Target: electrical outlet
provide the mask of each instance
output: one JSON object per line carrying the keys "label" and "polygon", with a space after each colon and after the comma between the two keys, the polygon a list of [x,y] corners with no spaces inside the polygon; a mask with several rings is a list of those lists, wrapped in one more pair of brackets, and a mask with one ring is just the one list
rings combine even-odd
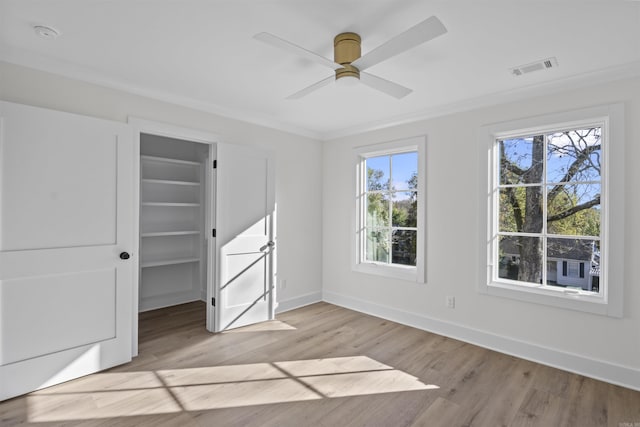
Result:
{"label": "electrical outlet", "polygon": [[287,283],[286,279],[282,279],[280,282],[280,289],[286,289],[287,285]]}
{"label": "electrical outlet", "polygon": [[447,296],[446,299],[446,304],[447,308],[454,309],[455,307],[455,297],[453,296]]}

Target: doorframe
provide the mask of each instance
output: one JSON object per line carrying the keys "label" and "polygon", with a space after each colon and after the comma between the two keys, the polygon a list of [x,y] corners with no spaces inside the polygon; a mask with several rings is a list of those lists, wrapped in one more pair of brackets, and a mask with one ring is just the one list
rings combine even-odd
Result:
{"label": "doorframe", "polygon": [[[135,237],[132,256],[134,273],[133,282],[132,305],[132,357],[138,356],[138,327],[140,271],[139,263],[140,239],[140,232],[139,228],[140,218],[140,137],[142,133],[166,137],[209,145],[209,155],[215,155],[216,149],[216,144],[222,142],[220,136],[213,133],[180,126],[141,118],[129,115],[127,122],[132,127],[134,152],[133,167],[133,179],[136,184],[133,190],[133,205],[134,223],[133,232]],[[206,167],[206,207],[209,211],[209,215],[206,215],[206,226],[205,230],[214,228],[213,222],[215,213],[215,201],[210,192],[215,188],[214,177],[209,167]],[[207,287],[211,286],[210,281],[214,278],[215,263],[211,262],[211,247],[215,247],[212,243],[212,239],[208,237]]]}

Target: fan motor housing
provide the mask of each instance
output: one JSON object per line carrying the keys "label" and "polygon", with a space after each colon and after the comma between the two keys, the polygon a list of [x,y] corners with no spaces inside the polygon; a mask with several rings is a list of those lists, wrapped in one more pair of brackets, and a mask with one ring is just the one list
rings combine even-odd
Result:
{"label": "fan motor housing", "polygon": [[344,67],[336,70],[335,69],[336,79],[337,80],[343,77],[354,77],[358,79],[360,78],[360,73],[358,69],[350,64],[361,57],[361,39],[358,34],[350,32],[346,32],[337,35],[334,39],[334,62],[340,64]]}

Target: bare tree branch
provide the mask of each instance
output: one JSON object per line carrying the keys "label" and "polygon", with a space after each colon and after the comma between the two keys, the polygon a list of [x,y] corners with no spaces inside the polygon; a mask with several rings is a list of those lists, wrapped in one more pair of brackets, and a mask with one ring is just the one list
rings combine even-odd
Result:
{"label": "bare tree branch", "polygon": [[568,217],[580,211],[591,208],[600,204],[600,195],[597,195],[594,199],[579,205],[574,206],[567,210],[551,216],[547,216],[547,222],[551,222],[563,219]]}
{"label": "bare tree branch", "polygon": [[513,173],[518,176],[523,176],[526,172],[527,171],[519,167],[515,164],[508,160],[504,157],[502,157],[501,160],[501,165],[503,169]]}
{"label": "bare tree branch", "polygon": [[[573,177],[580,171],[582,166],[584,162],[588,160],[593,152],[600,150],[601,146],[600,144],[596,145],[589,146],[579,151],[577,156],[561,180],[561,182],[570,182]],[[547,196],[548,200],[553,200],[562,190],[564,186],[563,184],[558,184],[549,192]]]}
{"label": "bare tree branch", "polygon": [[518,176],[525,175],[526,171],[507,159],[505,152],[504,142],[500,142],[500,162],[502,170],[506,170],[513,173]]}

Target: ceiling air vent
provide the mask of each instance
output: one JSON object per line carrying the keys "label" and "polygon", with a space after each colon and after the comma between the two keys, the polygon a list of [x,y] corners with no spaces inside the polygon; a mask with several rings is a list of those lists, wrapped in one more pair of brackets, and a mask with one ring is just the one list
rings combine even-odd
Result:
{"label": "ceiling air vent", "polygon": [[557,67],[558,63],[556,58],[552,57],[535,62],[519,66],[511,69],[511,75],[518,76],[536,71]]}

